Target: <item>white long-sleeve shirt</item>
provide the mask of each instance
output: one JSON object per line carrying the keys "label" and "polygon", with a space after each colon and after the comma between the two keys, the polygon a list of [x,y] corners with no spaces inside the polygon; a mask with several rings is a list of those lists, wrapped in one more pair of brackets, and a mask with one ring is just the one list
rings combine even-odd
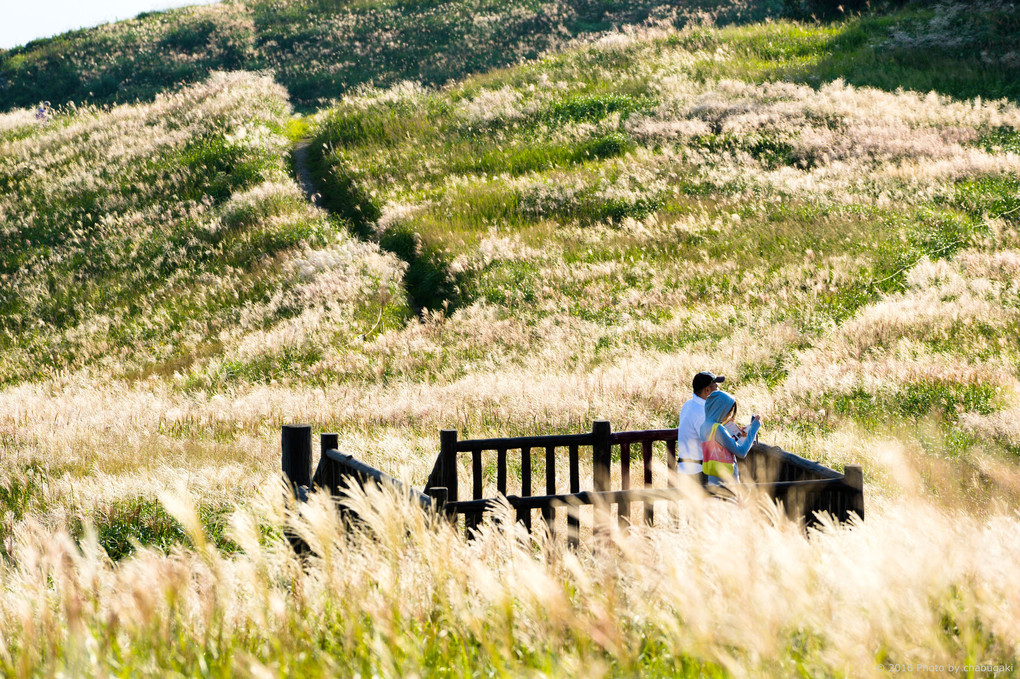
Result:
{"label": "white long-sleeve shirt", "polygon": [[677,468],[678,473],[696,474],[701,472],[702,449],[699,430],[705,419],[705,399],[693,395],[681,408],[678,425],[678,438],[677,455],[679,459],[698,460],[700,463],[688,462],[679,463]]}

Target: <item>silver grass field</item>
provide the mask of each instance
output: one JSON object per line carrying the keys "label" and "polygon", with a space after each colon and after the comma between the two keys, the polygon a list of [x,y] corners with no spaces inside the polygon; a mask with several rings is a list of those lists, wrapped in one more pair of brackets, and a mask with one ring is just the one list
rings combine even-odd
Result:
{"label": "silver grass field", "polygon": [[[42,122],[29,109],[0,114],[0,539],[0,670],[6,676],[507,676],[884,676],[903,667],[918,675],[1016,676],[1020,652],[1020,107],[1011,101],[869,87],[837,79],[814,83],[773,78],[760,44],[804,45],[837,27],[771,21],[739,27],[648,25],[579,40],[536,59],[434,88],[411,82],[355,89],[312,116],[294,115],[285,89],[261,72],[223,72],[145,104],[61,107]],[[744,419],[762,413],[762,440],[832,467],[864,465],[867,520],[843,527],[826,520],[807,533],[759,497],[732,506],[691,494],[674,519],[583,540],[579,551],[514,526],[508,504],[471,539],[385,490],[350,491],[366,523],[346,528],[323,493],[296,507],[280,479],[280,426],[300,422],[338,433],[346,451],[420,488],[433,467],[441,428],[474,437],[583,432],[604,418],[617,430],[673,427],[695,371],[724,373]],[[310,130],[314,170],[324,193],[348,176],[374,217],[345,222],[309,202],[290,171],[294,129]],[[427,256],[442,265],[451,294],[442,307],[415,309],[410,270]],[[412,232],[416,260],[386,243]],[[296,557],[287,534],[303,537],[313,555]]]}

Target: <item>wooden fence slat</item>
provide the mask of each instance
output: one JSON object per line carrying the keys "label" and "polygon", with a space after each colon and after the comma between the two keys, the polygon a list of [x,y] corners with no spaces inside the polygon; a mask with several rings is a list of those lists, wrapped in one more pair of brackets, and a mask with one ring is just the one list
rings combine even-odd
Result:
{"label": "wooden fence slat", "polygon": [[525,447],[521,449],[521,466],[522,470],[521,491],[522,496],[532,496],[532,472],[531,447]]}
{"label": "wooden fence slat", "polygon": [[611,438],[614,444],[626,442],[629,443],[639,443],[645,441],[667,441],[671,440],[676,441],[678,433],[676,427],[671,429],[628,431],[618,432],[612,433]]}
{"label": "wooden fence slat", "polygon": [[607,421],[594,421],[593,426],[593,479],[595,491],[609,491],[610,479],[611,457],[612,453],[611,446],[611,424]]}
{"label": "wooden fence slat", "polygon": [[507,449],[504,447],[497,450],[497,491],[505,496],[507,493]]}
{"label": "wooden fence slat", "polygon": [[[527,497],[532,495],[532,488],[531,448],[526,446],[521,449],[522,482],[521,496]],[[532,526],[530,509],[518,509],[517,514],[517,522],[523,522],[526,528],[530,531]]]}
{"label": "wooden fence slat", "polygon": [[[677,441],[671,440],[666,440],[667,453],[666,457],[667,467],[667,487],[672,488],[676,487],[677,481],[677,468],[678,464],[676,451],[677,447]],[[674,524],[679,520],[679,503],[668,503],[669,511],[669,520]]]}
{"label": "wooden fence slat", "polygon": [[[555,446],[550,446],[545,447],[546,494],[547,495],[556,495],[555,457]],[[551,504],[542,510],[542,515],[551,536],[555,534],[555,522],[556,510]]]}
{"label": "wooden fence slat", "polygon": [[[621,486],[621,490],[630,490],[630,442],[622,442],[620,446]],[[631,507],[629,501],[619,502],[618,509],[618,522],[621,528],[626,528],[630,522]]]}
{"label": "wooden fence slat", "polygon": [[[473,499],[477,500],[483,498],[482,450],[471,450],[472,462]],[[473,535],[473,529],[477,528],[480,524],[482,520],[482,512],[470,514],[465,517],[465,529],[469,538]]]}
{"label": "wooden fence slat", "polygon": [[579,453],[578,446],[572,445],[569,449],[569,485],[571,493],[580,492],[580,474]]}
{"label": "wooden fence slat", "polygon": [[[652,468],[653,455],[652,440],[647,440],[642,442],[642,455],[644,474],[644,487],[651,488],[653,483]],[[644,504],[644,520],[646,524],[651,525],[654,523],[654,503],[647,500]]]}
{"label": "wooden fence slat", "polygon": [[[580,492],[579,463],[579,455],[578,446],[575,444],[569,447],[569,491],[571,494]],[[579,544],[580,525],[579,514],[579,509],[572,505],[567,507],[568,546],[575,549]]]}
{"label": "wooden fence slat", "polygon": [[483,480],[482,451],[472,451],[472,465],[473,487],[473,493],[474,499],[481,499],[483,495]]}
{"label": "wooden fence slat", "polygon": [[474,439],[459,440],[457,444],[457,452],[469,452],[475,450],[496,450],[500,448],[517,449],[524,447],[537,448],[548,446],[591,445],[593,441],[592,433],[580,434],[531,436],[508,438]]}
{"label": "wooden fence slat", "polygon": [[675,487],[676,483],[676,475],[678,462],[676,453],[677,443],[676,441],[666,441],[667,454],[666,457],[667,469],[670,472],[667,477],[667,487]]}
{"label": "wooden fence slat", "polygon": [[545,451],[546,475],[546,495],[556,495],[556,486],[555,459],[555,446],[548,446]]}

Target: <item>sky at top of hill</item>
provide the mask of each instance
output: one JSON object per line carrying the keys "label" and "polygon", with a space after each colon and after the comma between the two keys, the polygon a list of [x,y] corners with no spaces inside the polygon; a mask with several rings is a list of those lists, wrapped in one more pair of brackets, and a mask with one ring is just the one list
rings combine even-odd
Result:
{"label": "sky at top of hill", "polygon": [[211,4],[219,0],[95,0],[84,2],[73,0],[54,0],[43,3],[17,2],[10,0],[3,9],[4,21],[0,23],[0,49],[8,49],[25,44],[33,40],[50,37],[68,31],[95,26],[109,22],[132,18],[141,12],[162,10],[190,5]]}

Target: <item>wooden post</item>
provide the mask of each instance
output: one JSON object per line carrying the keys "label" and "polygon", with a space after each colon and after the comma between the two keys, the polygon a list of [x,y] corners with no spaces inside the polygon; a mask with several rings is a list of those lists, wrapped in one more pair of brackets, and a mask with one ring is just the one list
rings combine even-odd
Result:
{"label": "wooden post", "polygon": [[576,443],[569,446],[569,481],[570,493],[580,493],[579,457],[579,451]]}
{"label": "wooden post", "polygon": [[447,489],[444,487],[432,487],[425,492],[432,499],[433,505],[432,503],[433,508],[437,513],[441,514],[445,513],[445,506],[447,502]]}
{"label": "wooden post", "polygon": [[863,470],[862,465],[846,465],[844,468],[844,482],[853,490],[848,509],[853,512],[857,513],[860,519],[864,519]]}
{"label": "wooden post", "polygon": [[667,440],[666,443],[667,453],[666,457],[667,469],[667,487],[671,488],[676,487],[677,475],[677,441]]}
{"label": "wooden post", "polygon": [[312,477],[311,462],[312,454],[310,425],[284,425],[282,429],[281,443],[282,451],[282,470],[295,492],[299,486],[310,486]]}
{"label": "wooden post", "polygon": [[441,485],[447,488],[449,503],[458,501],[457,449],[457,430],[440,430],[440,452],[442,463],[442,481]]}
{"label": "wooden post", "polygon": [[[601,420],[593,422],[593,471],[594,491],[601,492],[609,490],[611,475],[611,425],[609,421]],[[594,508],[595,520],[594,533],[608,533],[608,522],[609,518],[608,507],[602,508],[597,506]],[[599,520],[600,511],[606,511],[603,522]]]}
{"label": "wooden post", "polygon": [[320,436],[320,459],[325,456],[325,453],[329,450],[339,449],[339,435],[336,433],[322,433]]}
{"label": "wooden post", "polygon": [[759,453],[753,444],[744,459],[737,461],[737,467],[740,480],[743,483],[756,483],[760,482],[758,470],[758,463]]}
{"label": "wooden post", "polygon": [[[300,500],[305,498],[300,488],[310,486],[312,474],[311,467],[311,425],[283,425],[281,434],[282,470],[295,496]],[[309,545],[288,527],[285,534],[293,550],[299,555],[306,555],[310,552]]]}
{"label": "wooden post", "polygon": [[334,466],[326,455],[327,450],[339,449],[339,435],[336,433],[322,433],[320,436],[320,456],[312,482],[314,486],[328,488],[331,494],[337,494],[338,479],[335,479]]}

